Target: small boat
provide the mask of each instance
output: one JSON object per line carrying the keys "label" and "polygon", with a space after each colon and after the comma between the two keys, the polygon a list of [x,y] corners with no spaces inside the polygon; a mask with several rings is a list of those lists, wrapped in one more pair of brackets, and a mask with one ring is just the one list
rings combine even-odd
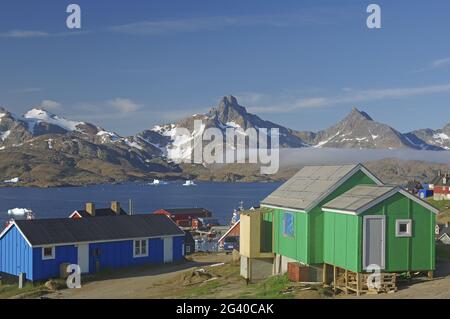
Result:
{"label": "small boat", "polygon": [[185,186],[196,186],[196,185],[193,181],[189,180],[186,180],[184,184],[182,185]]}
{"label": "small boat", "polygon": [[154,179],[153,182],[149,183],[149,185],[160,185],[160,180],[156,179]]}
{"label": "small boat", "polygon": [[27,216],[33,214],[32,210],[25,208],[13,208],[8,210],[8,215],[19,216]]}

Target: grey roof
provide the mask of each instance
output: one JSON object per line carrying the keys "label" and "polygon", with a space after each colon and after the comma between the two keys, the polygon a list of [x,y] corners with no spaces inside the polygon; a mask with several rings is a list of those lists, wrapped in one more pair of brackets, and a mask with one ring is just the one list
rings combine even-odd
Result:
{"label": "grey roof", "polygon": [[438,225],[439,229],[439,233],[438,238],[442,237],[444,235],[450,235],[450,228],[448,224],[444,224],[442,225]]}
{"label": "grey roof", "polygon": [[[430,184],[434,184],[436,186],[450,186],[450,179],[447,175],[447,177],[444,175],[437,175],[439,176],[435,176],[430,183]],[[444,177],[446,177],[446,183],[444,183]]]}
{"label": "grey roof", "polygon": [[306,211],[314,207],[318,202],[324,198],[348,175],[353,171],[356,172],[358,169],[363,167],[360,163],[353,165],[332,165],[310,166],[305,166],[291,178],[263,200],[260,204],[267,205],[302,210]]}
{"label": "grey roof", "polygon": [[49,245],[69,243],[101,241],[111,241],[127,239],[165,236],[184,235],[184,232],[172,221],[166,215],[158,215],[149,214],[145,215],[140,215],[106,216],[102,217],[73,219],[68,218],[58,219],[15,220],[15,223],[30,243],[32,245]]}
{"label": "grey roof", "polygon": [[382,197],[392,191],[399,188],[395,186],[364,185],[358,185],[341,195],[332,200],[324,205],[323,204],[323,208],[342,210],[346,211],[355,212]]}

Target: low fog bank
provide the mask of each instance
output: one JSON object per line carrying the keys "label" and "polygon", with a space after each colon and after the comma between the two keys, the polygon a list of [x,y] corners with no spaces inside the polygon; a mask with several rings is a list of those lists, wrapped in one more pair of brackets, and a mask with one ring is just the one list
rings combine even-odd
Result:
{"label": "low fog bank", "polygon": [[450,151],[425,151],[401,149],[390,150],[386,149],[381,150],[377,149],[338,149],[324,148],[320,149],[310,148],[302,148],[300,149],[280,149],[280,166],[284,167],[289,166],[294,166],[316,164],[347,164],[364,162],[380,160],[388,158],[392,159],[422,161],[442,164],[446,164],[450,163]]}

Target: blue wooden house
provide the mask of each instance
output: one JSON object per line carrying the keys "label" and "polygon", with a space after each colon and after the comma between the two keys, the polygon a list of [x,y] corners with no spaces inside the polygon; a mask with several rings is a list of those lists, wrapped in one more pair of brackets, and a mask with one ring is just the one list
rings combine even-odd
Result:
{"label": "blue wooden house", "polygon": [[92,273],[104,268],[111,269],[136,265],[169,263],[181,260],[184,255],[184,243],[185,233],[170,219],[163,215],[122,215],[124,216],[71,219],[67,218],[57,219],[15,220],[0,235],[0,272],[15,275],[25,273],[27,280],[36,281],[60,277],[60,266],[66,263],[79,265],[83,273]]}

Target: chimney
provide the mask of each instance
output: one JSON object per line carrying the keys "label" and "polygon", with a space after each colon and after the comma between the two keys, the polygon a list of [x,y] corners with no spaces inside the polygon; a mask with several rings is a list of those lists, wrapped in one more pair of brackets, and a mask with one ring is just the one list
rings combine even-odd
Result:
{"label": "chimney", "polygon": [[121,204],[117,201],[112,201],[111,204],[111,210],[117,215],[119,215],[121,210],[120,205]]}
{"label": "chimney", "polygon": [[87,202],[85,208],[86,212],[92,216],[95,216],[95,204],[91,202]]}

